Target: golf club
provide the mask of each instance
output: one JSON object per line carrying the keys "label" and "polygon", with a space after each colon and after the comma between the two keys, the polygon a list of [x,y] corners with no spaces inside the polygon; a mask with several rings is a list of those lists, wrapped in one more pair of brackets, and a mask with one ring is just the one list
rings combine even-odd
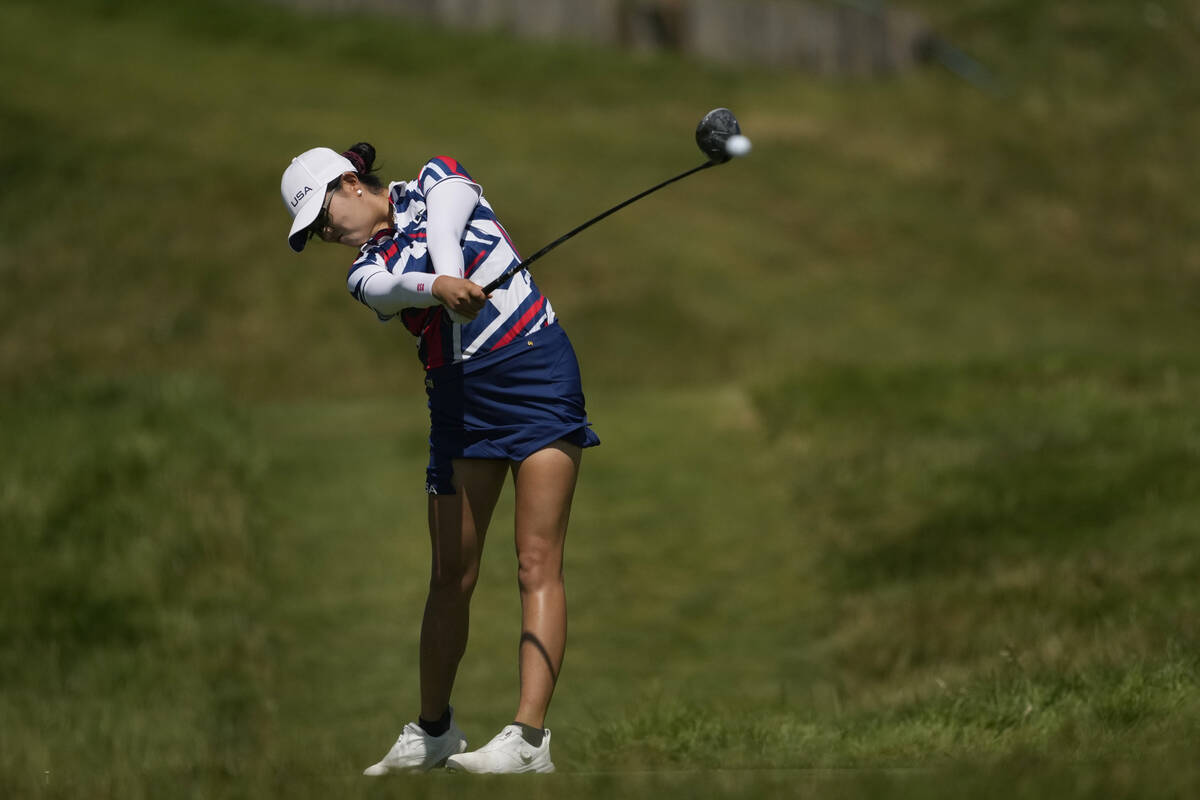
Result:
{"label": "golf club", "polygon": [[747,154],[750,149],[750,140],[741,135],[740,124],[728,108],[717,108],[707,113],[698,124],[695,135],[697,145],[709,159],[700,165],[687,170],[631,197],[583,223],[506,270],[499,276],[483,287],[485,294],[489,294],[509,280],[512,276],[555,248],[597,222],[644,197],[692,174],[728,161],[733,157]]}

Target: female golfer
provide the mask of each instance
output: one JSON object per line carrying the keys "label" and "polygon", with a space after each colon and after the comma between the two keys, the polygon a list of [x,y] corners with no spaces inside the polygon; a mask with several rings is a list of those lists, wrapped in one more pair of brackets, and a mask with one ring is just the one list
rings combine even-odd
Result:
{"label": "female golfer", "polygon": [[[478,185],[455,159],[437,156],[425,164],[414,181],[383,184],[374,173],[375,149],[361,142],[344,153],[317,147],[296,157],[284,172],[281,191],[293,219],[287,241],[299,253],[311,237],[352,247],[358,252],[348,272],[349,292],[384,320],[398,318],[415,337],[424,369],[431,425],[426,487],[432,555],[431,575],[420,635],[420,712],[417,722],[407,724],[386,756],[364,772],[368,775],[446,767],[482,773],[553,772],[545,718],[565,652],[566,615],[562,568],[564,541],[583,449],[600,443],[587,421],[577,360],[549,302],[523,270],[488,297],[480,288],[520,258]],[[520,697],[514,720],[484,746],[470,753],[449,705],[456,672],[467,643],[470,599],[478,576],[481,550],[498,496],[510,470],[516,487],[515,537],[523,621],[519,645]]]}

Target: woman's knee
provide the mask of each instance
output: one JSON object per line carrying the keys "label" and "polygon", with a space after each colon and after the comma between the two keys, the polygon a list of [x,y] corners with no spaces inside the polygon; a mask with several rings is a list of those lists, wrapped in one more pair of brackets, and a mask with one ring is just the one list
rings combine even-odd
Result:
{"label": "woman's knee", "polygon": [[430,594],[448,598],[460,597],[469,599],[477,583],[479,572],[478,560],[472,561],[435,561],[432,566],[429,586]]}
{"label": "woman's knee", "polygon": [[560,583],[562,579],[562,563],[561,550],[551,546],[527,546],[518,551],[518,580],[521,591],[532,591]]}

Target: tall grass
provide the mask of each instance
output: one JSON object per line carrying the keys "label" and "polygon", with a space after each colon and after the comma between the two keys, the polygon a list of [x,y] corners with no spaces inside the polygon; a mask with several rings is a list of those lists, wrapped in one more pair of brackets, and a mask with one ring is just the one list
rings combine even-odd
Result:
{"label": "tall grass", "polygon": [[256,495],[263,462],[237,414],[220,394],[191,378],[131,382],[77,381],[47,384],[5,396],[0,417],[6,449],[0,519],[5,541],[3,592],[3,738],[1,775],[9,796],[27,796],[32,788],[66,786],[66,796],[85,788],[99,796],[145,796],[147,781],[166,774],[172,781],[197,771],[240,771],[243,757],[269,740],[272,716],[263,687],[270,679],[266,631],[260,623],[265,557],[273,545],[258,513]]}

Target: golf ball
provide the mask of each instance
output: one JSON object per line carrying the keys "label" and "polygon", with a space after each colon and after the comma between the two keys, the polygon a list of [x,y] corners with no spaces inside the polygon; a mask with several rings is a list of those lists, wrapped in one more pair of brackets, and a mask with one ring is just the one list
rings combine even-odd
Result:
{"label": "golf ball", "polygon": [[733,157],[739,157],[747,155],[752,149],[751,141],[745,136],[740,134],[736,134],[728,138],[725,144],[726,152]]}

